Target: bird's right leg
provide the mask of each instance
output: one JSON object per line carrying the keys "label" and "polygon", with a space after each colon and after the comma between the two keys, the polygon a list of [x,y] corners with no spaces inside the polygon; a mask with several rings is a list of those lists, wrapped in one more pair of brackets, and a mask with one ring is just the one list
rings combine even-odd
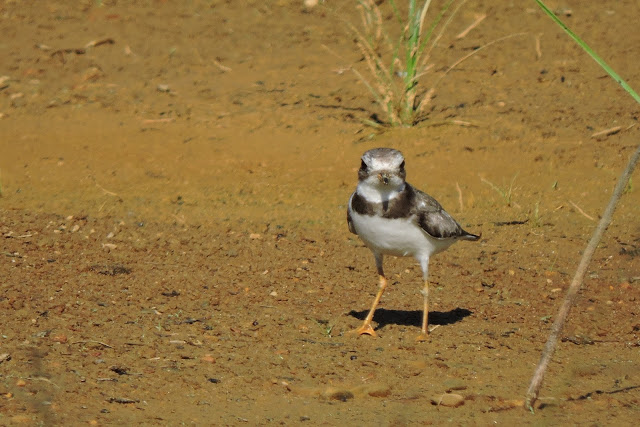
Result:
{"label": "bird's right leg", "polygon": [[429,306],[428,302],[429,296],[428,268],[429,264],[429,257],[421,258],[420,262],[423,273],[424,286],[421,292],[423,296],[423,313],[421,333],[415,340],[419,342],[423,342],[428,340],[428,318]]}
{"label": "bird's right leg", "polygon": [[374,254],[376,262],[377,271],[379,276],[379,289],[377,293],[371,308],[367,316],[364,321],[363,325],[355,331],[360,335],[367,334],[367,335],[376,336],[376,333],[371,325],[372,320],[377,306],[387,285],[387,281],[384,274],[383,269],[383,254]]}

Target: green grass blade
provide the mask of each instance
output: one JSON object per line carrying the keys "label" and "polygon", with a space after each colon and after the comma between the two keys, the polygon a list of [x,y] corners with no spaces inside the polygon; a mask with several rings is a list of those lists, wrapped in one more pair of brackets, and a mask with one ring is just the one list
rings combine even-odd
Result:
{"label": "green grass blade", "polygon": [[573,39],[581,46],[583,50],[591,56],[613,79],[639,103],[640,103],[640,97],[616,72],[602,59],[579,37],[560,20],[541,0],[535,0],[536,2],[551,19],[555,22]]}

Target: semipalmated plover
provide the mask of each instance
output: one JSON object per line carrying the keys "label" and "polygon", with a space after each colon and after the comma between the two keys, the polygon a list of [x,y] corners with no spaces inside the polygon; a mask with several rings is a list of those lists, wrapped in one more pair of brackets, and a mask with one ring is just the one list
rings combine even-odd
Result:
{"label": "semipalmated plover", "polygon": [[418,342],[426,340],[428,333],[428,270],[430,257],[445,250],[458,240],[477,241],[481,236],[466,232],[442,207],[435,199],[406,182],[405,161],[401,151],[388,148],[375,148],[364,153],[358,175],[359,182],[349,201],[347,216],[349,230],[358,236],[373,253],[379,277],[379,289],[369,312],[362,326],[354,332],[376,336],[371,323],[376,308],[387,285],[383,269],[383,255],[403,256],[413,256],[420,264],[423,275],[424,285],[421,292],[424,297],[424,305],[421,334],[417,338]]}

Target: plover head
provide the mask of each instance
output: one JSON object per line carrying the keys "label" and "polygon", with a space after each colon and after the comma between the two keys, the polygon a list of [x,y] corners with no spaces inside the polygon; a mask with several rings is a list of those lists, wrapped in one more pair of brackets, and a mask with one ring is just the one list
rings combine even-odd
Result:
{"label": "plover head", "polygon": [[400,190],[405,183],[406,173],[404,168],[405,164],[404,158],[400,151],[388,148],[377,148],[365,152],[361,158],[362,162],[358,174],[360,184],[371,186],[383,191],[389,191]]}

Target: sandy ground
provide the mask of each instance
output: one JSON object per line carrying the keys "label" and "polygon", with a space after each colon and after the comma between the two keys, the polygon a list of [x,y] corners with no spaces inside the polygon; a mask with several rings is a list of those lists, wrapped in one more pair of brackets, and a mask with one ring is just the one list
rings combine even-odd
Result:
{"label": "sandy ground", "polygon": [[[640,414],[640,192],[633,178],[596,254],[547,376],[534,415],[522,409],[522,401],[552,323],[585,246],[640,135],[640,107],[532,3],[469,1],[462,7],[431,59],[435,67],[422,83],[429,88],[455,60],[494,39],[523,32],[474,55],[441,80],[424,121],[414,128],[375,129],[362,122],[380,112],[368,91],[348,67],[364,67],[345,22],[359,22],[353,3],[328,1],[310,10],[299,1],[134,1],[13,1],[0,1],[0,339],[0,425],[219,425],[306,424],[310,425],[523,424],[633,425]],[[346,203],[355,186],[362,152],[377,146],[395,147],[405,153],[409,181],[437,198],[469,231],[483,234],[482,242],[457,244],[431,261],[430,341],[416,344],[421,319],[420,270],[413,259],[387,259],[385,266],[391,285],[374,319],[379,337],[355,337],[346,333],[360,325],[378,287],[372,255],[346,227]],[[633,1],[600,3],[567,1],[550,5],[636,89],[640,88],[638,10]],[[454,38],[481,14],[488,16],[462,39]],[[620,126],[619,132],[593,138],[593,133]]]}

